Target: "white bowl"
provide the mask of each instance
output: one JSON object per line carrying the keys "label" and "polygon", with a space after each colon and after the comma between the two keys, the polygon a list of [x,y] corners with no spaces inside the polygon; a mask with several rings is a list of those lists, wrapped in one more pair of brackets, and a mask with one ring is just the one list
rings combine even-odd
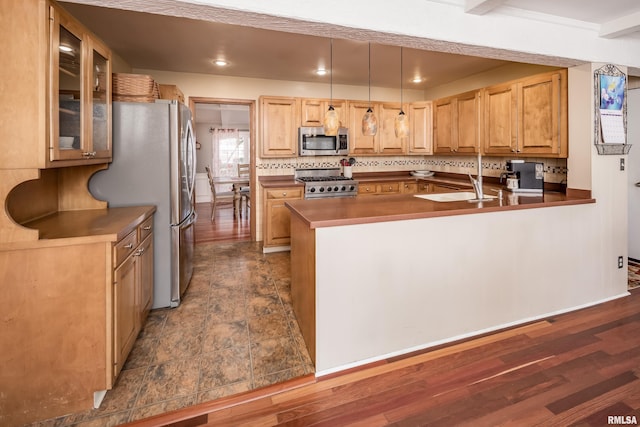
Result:
{"label": "white bowl", "polygon": [[64,148],[68,149],[73,147],[74,137],[70,136],[60,136],[59,138],[59,142],[60,148]]}

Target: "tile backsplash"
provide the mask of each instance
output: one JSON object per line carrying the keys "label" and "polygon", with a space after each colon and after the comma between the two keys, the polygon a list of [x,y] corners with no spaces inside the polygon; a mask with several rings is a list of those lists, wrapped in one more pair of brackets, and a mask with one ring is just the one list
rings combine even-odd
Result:
{"label": "tile backsplash", "polygon": [[[477,171],[477,156],[372,156],[353,156],[356,160],[353,170],[354,173],[371,172],[382,172],[424,170],[475,175]],[[297,168],[321,168],[340,167],[340,160],[346,157],[334,156],[319,156],[317,157],[306,157],[275,159],[257,159],[256,164],[258,175],[292,175]],[[543,162],[545,169],[545,182],[558,183],[566,183],[567,175],[567,159],[539,158],[526,158],[527,161]],[[499,177],[501,173],[506,172],[506,161],[511,158],[484,156],[482,160],[483,176]]]}

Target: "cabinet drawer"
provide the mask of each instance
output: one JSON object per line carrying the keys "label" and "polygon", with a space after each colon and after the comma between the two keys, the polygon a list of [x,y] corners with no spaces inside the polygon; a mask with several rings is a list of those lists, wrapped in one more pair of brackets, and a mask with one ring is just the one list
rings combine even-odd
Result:
{"label": "cabinet drawer", "polygon": [[405,193],[411,194],[416,193],[418,188],[418,184],[415,182],[405,182],[403,183],[402,184],[402,192]]}
{"label": "cabinet drawer", "polygon": [[150,234],[153,232],[153,217],[151,217],[146,220],[139,226],[138,227],[138,241],[141,242]]}
{"label": "cabinet drawer", "polygon": [[115,266],[119,266],[136,247],[138,243],[137,235],[137,231],[133,231],[115,245],[114,248]]}
{"label": "cabinet drawer", "polygon": [[385,183],[379,184],[380,186],[380,193],[396,193],[400,192],[400,183],[398,182],[388,182],[390,183]]}
{"label": "cabinet drawer", "polygon": [[358,194],[375,194],[376,192],[376,184],[364,184],[360,183],[358,187]]}
{"label": "cabinet drawer", "polygon": [[301,188],[288,188],[286,189],[275,189],[266,191],[266,199],[282,199],[284,198],[291,199],[301,198],[303,189]]}
{"label": "cabinet drawer", "polygon": [[426,193],[431,192],[433,191],[432,184],[424,182],[420,182],[418,183],[417,184],[417,192],[420,193]]}

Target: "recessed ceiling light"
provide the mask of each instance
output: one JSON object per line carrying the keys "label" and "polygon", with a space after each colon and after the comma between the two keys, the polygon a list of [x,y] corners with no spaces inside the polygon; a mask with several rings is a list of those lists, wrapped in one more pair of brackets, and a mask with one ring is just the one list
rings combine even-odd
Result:
{"label": "recessed ceiling light", "polygon": [[320,68],[316,70],[316,74],[320,76],[323,76],[327,74],[327,70],[322,68]]}
{"label": "recessed ceiling light", "polygon": [[418,84],[416,83],[420,83],[424,80],[420,77],[414,77],[412,81],[412,82]]}
{"label": "recessed ceiling light", "polygon": [[228,65],[228,62],[224,60],[220,59],[214,61],[214,64],[218,66],[224,66]]}

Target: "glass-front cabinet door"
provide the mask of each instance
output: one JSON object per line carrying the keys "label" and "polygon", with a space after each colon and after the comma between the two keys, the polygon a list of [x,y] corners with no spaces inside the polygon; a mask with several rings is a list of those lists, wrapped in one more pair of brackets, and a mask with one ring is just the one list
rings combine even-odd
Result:
{"label": "glass-front cabinet door", "polygon": [[91,58],[90,70],[91,78],[89,82],[89,92],[91,96],[91,115],[90,113],[92,150],[94,158],[111,158],[111,65],[109,57],[109,51],[95,40],[91,40],[90,46]]}
{"label": "glass-front cabinet door", "polygon": [[93,163],[108,162],[111,158],[111,70],[110,51],[96,39],[92,38],[87,30],[64,11],[52,6],[50,10],[50,26],[51,47],[50,66],[51,77],[49,155],[49,166],[58,166],[55,162],[80,160]]}

